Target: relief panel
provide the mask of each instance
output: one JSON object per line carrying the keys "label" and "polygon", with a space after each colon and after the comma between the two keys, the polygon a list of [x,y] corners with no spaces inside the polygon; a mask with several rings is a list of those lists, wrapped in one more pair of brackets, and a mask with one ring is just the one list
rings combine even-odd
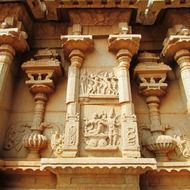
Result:
{"label": "relief panel", "polygon": [[118,98],[118,79],[115,75],[114,72],[100,72],[94,73],[96,72],[90,72],[84,71],[81,73],[80,82],[80,97],[99,98]]}
{"label": "relief panel", "polygon": [[98,156],[102,156],[103,153],[105,155],[103,156],[108,156],[119,155],[119,152],[121,144],[121,118],[119,106],[95,105],[82,105],[81,108],[82,112],[81,117],[81,127],[82,127],[80,136],[81,152],[81,156],[85,155],[86,156],[94,155]]}
{"label": "relief panel", "polygon": [[99,114],[95,113],[92,119],[84,119],[85,123],[84,128],[84,133],[85,141],[86,145],[85,150],[103,150],[107,149],[108,150],[112,150],[117,149],[120,143],[120,126],[121,128],[120,115],[115,115],[115,109],[113,108],[112,107],[109,113],[103,112]]}

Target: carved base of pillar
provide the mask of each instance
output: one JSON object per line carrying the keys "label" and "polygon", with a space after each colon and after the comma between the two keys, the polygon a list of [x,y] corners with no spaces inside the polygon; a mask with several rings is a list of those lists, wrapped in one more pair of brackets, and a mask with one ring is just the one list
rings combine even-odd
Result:
{"label": "carved base of pillar", "polygon": [[64,150],[62,154],[61,155],[62,158],[73,158],[77,157],[78,151],[72,150]]}
{"label": "carved base of pillar", "polygon": [[122,153],[122,157],[125,158],[140,158],[141,156],[140,151],[136,150],[123,150]]}
{"label": "carved base of pillar", "polygon": [[56,190],[63,190],[61,189],[68,190],[116,190],[124,190],[128,189],[133,190],[139,190],[139,176],[137,175],[124,175],[118,174],[117,176],[113,174],[112,175],[108,174],[104,174],[96,175],[98,174],[92,175],[94,174],[89,175],[89,174],[69,175],[61,174],[63,175],[58,175],[57,180],[58,178]]}
{"label": "carved base of pillar", "polygon": [[40,158],[39,152],[35,150],[34,151],[30,150],[27,156],[27,160],[39,160]]}

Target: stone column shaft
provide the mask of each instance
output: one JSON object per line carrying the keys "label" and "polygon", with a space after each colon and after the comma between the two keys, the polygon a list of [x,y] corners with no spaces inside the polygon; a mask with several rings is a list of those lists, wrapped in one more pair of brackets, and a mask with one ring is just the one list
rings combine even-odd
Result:
{"label": "stone column shaft", "polygon": [[118,61],[118,68],[117,72],[118,76],[118,81],[119,97],[119,101],[121,105],[122,114],[123,113],[127,113],[127,115],[130,115],[134,113],[132,100],[131,89],[130,78],[129,69],[132,56],[132,55],[129,51],[125,49],[120,49],[116,56]]}
{"label": "stone column shaft", "polygon": [[131,60],[134,54],[136,54],[139,48],[139,45],[141,37],[140,35],[127,34],[124,32],[120,33],[122,34],[116,35],[110,35],[108,39],[109,47],[109,51],[110,51],[116,54],[116,58],[118,62],[117,74],[118,80],[119,101],[120,105],[122,118],[121,123],[122,145],[122,156],[125,157],[140,157],[140,150],[139,146],[138,133],[136,117],[134,113],[134,108],[132,100],[130,80],[130,76],[129,71]]}
{"label": "stone column shaft", "polygon": [[34,98],[35,100],[34,115],[33,117],[32,130],[36,130],[37,131],[42,129],[39,128],[42,122],[43,122],[45,109],[46,105],[46,103],[47,99],[48,99],[46,94],[44,93],[37,93]]}
{"label": "stone column shaft", "polygon": [[68,82],[67,87],[67,96],[66,100],[67,106],[67,118],[65,130],[65,134],[67,134],[65,138],[65,150],[67,150],[67,154],[65,154],[65,157],[75,157],[78,151],[79,139],[79,111],[80,105],[78,104],[79,88],[80,68],[83,62],[84,58],[84,54],[80,50],[74,49],[76,50],[72,50],[69,56],[71,64],[69,68]]}
{"label": "stone column shaft", "polygon": [[5,87],[9,71],[10,71],[10,68],[14,58],[15,54],[16,53],[14,49],[11,45],[5,44],[4,44],[0,46],[0,102],[1,102],[3,98],[3,94]]}
{"label": "stone column shaft", "polygon": [[186,49],[183,49],[176,52],[175,57],[174,57],[180,67],[180,73],[185,94],[187,103],[186,102],[187,108],[187,112],[190,113],[190,51]]}
{"label": "stone column shaft", "polygon": [[[79,151],[79,133],[80,119],[79,112],[80,114],[79,94],[80,68],[84,60],[84,53],[85,53],[92,50],[93,48],[93,43],[92,36],[90,35],[81,35],[81,30],[80,32],[78,31],[79,32],[74,32],[73,35],[60,36],[63,41],[63,46],[64,52],[71,64],[69,68],[68,77],[67,90],[66,101],[67,107],[66,122],[65,129],[64,146],[64,150],[61,156],[64,157],[76,157]],[[74,25],[74,30],[76,29]]]}
{"label": "stone column shaft", "polygon": [[159,97],[155,96],[149,96],[146,98],[146,102],[148,106],[149,110],[150,119],[151,125],[151,131],[160,131],[162,130],[161,126],[160,115],[159,111],[160,101]]}

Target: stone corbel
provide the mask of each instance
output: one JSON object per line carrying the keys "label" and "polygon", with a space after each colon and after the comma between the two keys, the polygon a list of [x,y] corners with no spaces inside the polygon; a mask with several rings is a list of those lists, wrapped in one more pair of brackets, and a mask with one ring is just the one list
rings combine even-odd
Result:
{"label": "stone corbel", "polygon": [[60,36],[63,42],[63,48],[66,58],[68,58],[71,64],[69,68],[68,76],[67,93],[66,97],[67,109],[67,117],[65,129],[65,133],[64,150],[61,156],[62,157],[74,157],[76,156],[78,152],[79,138],[79,105],[78,101],[79,95],[79,88],[80,68],[84,60],[85,55],[83,55],[87,52],[91,51],[93,48],[93,43],[92,36],[90,35],[81,35],[81,26],[79,25],[73,25],[73,35]]}
{"label": "stone corbel", "polygon": [[23,141],[25,147],[29,149],[28,159],[39,159],[40,157],[40,150],[46,147],[47,145],[47,138],[42,134],[44,126],[43,119],[44,119],[44,115],[46,104],[48,100],[48,95],[54,92],[55,87],[55,83],[56,77],[61,76],[62,72],[59,60],[57,59],[58,55],[55,50],[52,50],[46,49],[44,50],[39,50],[32,60],[26,62],[22,64],[22,68],[26,73],[28,77],[28,79],[26,83],[29,87],[30,91],[34,96],[35,103],[33,120],[31,128],[31,134],[24,136]]}
{"label": "stone corbel", "polygon": [[166,39],[164,41],[163,46],[164,46],[161,54],[163,57],[167,62],[172,62],[170,61],[175,60],[179,66],[180,68],[180,73],[185,94],[186,98],[186,100],[187,112],[190,113],[190,90],[189,86],[190,82],[190,29],[182,25],[175,25],[174,27],[169,29],[168,32]]}
{"label": "stone corbel", "polygon": [[136,66],[135,70],[135,74],[138,79],[139,89],[139,93],[146,97],[146,102],[149,110],[150,122],[150,126],[151,136],[146,140],[145,145],[147,149],[155,153],[156,157],[159,161],[167,161],[168,159],[167,154],[171,151],[175,149],[176,143],[174,139],[170,136],[165,134],[167,127],[165,127],[161,124],[159,108],[160,104],[160,98],[166,94],[166,90],[168,85],[166,82],[167,75],[171,68],[159,61],[159,57],[152,53],[145,53],[140,53],[139,59],[140,63]]}
{"label": "stone corbel", "polygon": [[16,54],[17,53],[22,53],[27,50],[29,49],[29,47],[26,41],[27,37],[27,35],[24,31],[22,25],[23,24],[12,17],[6,17],[2,23],[0,23],[0,80],[0,100],[4,99],[3,98],[3,93],[5,89],[5,86],[10,68],[11,65]]}
{"label": "stone corbel", "polygon": [[[130,30],[129,25],[128,27],[127,23],[125,27],[122,23],[121,29],[121,33],[117,35],[110,35],[108,39],[108,43],[109,51],[115,54],[116,54],[116,58],[118,62],[117,72],[118,82],[119,98],[119,102],[121,106],[121,114],[123,118],[121,127],[122,129],[122,153],[123,157],[140,157],[140,153],[138,137],[137,126],[136,118],[135,117],[131,93],[130,78],[129,73],[130,63],[133,56],[138,51],[141,37],[141,35],[129,34],[128,33]],[[133,141],[131,144],[130,137],[131,131],[133,131],[132,133],[133,137]],[[130,122],[127,121],[129,120]]]}

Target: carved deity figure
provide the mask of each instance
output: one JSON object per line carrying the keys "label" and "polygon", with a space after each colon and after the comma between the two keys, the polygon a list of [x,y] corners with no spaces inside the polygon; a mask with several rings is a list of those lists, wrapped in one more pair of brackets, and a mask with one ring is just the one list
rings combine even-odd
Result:
{"label": "carved deity figure", "polygon": [[95,113],[93,119],[90,120],[86,119],[85,120],[85,127],[84,125],[85,132],[85,136],[87,147],[91,147],[92,146],[98,149],[98,148],[102,147],[107,148],[105,147],[110,148],[117,147],[119,143],[120,130],[119,129],[121,124],[120,123],[120,116],[115,114],[115,109],[114,111],[113,107],[108,115],[104,112],[101,113],[103,114],[99,114]]}

